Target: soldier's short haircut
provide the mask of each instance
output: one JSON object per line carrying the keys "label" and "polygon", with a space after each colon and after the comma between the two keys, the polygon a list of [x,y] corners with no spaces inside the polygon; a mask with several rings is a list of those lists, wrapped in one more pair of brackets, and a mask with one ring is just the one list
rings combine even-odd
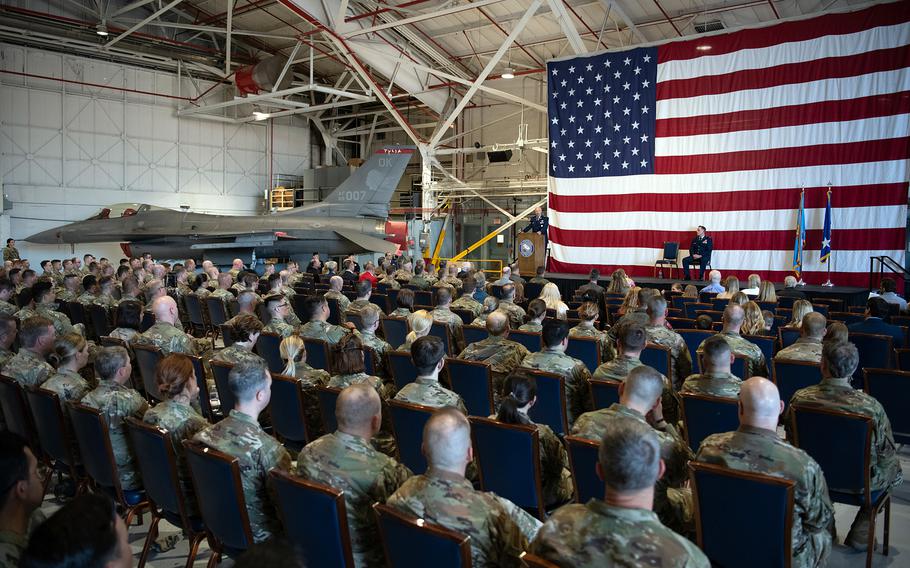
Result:
{"label": "soldier's short haircut", "polygon": [[10,431],[0,431],[0,484],[5,492],[0,497],[0,508],[5,507],[14,487],[18,482],[28,480],[29,474],[28,459],[24,450],[28,446],[27,441],[19,435]]}
{"label": "soldier's short haircut", "polygon": [[605,422],[605,431],[600,447],[598,457],[606,488],[618,492],[631,492],[653,487],[658,478],[660,458],[660,446],[654,429],[643,421],[631,420],[621,417],[614,417]]}
{"label": "soldier's short haircut", "polygon": [[12,268],[7,273],[10,278],[14,275],[20,274],[22,269],[18,268]]}
{"label": "soldier's short haircut", "polygon": [[10,279],[5,277],[0,279],[0,292],[5,291],[9,291],[11,292],[15,289]]}
{"label": "soldier's short haircut", "polygon": [[244,308],[252,306],[257,302],[258,296],[255,291],[248,290],[244,290],[238,294],[237,298],[238,308]]}
{"label": "soldier's short haircut", "polygon": [[499,299],[492,295],[488,295],[484,300],[482,304],[482,309],[484,313],[491,313],[496,310],[499,306]]}
{"label": "soldier's short haircut", "polygon": [[234,320],[231,326],[235,341],[242,342],[250,341],[251,337],[255,334],[261,332],[264,326],[258,318],[252,314],[239,314]]}
{"label": "soldier's short haircut", "polygon": [[423,433],[423,449],[428,462],[431,466],[449,470],[456,470],[460,467],[464,467],[468,449],[471,443],[470,424],[464,414],[455,408],[447,407],[438,410],[432,415],[425,425]]}
{"label": "soldier's short haircut", "polygon": [[79,274],[74,272],[70,272],[64,275],[64,282],[68,281],[72,279],[77,279],[79,278]]}
{"label": "soldier's short haircut", "polygon": [[463,283],[462,291],[462,295],[469,295],[473,293],[476,289],[476,282],[473,276],[469,275],[464,278]]}
{"label": "soldier's short haircut", "polygon": [[705,362],[722,363],[729,360],[731,350],[730,346],[724,338],[718,335],[713,335],[702,343],[702,357]]}
{"label": "soldier's short haircut", "polygon": [[723,320],[724,324],[735,325],[739,325],[744,321],[745,315],[744,309],[739,304],[730,304],[724,309],[723,316]]}
{"label": "soldier's short haircut", "polygon": [[307,321],[312,320],[320,311],[323,305],[327,305],[327,301],[324,296],[308,296],[303,303],[303,313]]}
{"label": "soldier's short haircut", "polygon": [[22,272],[22,276],[23,280],[36,276],[36,274],[35,270],[31,269],[26,269]]}
{"label": "soldier's short haircut", "polygon": [[254,273],[248,272],[242,276],[242,282],[245,288],[255,288],[259,281],[259,277]]}
{"label": "soldier's short haircut", "polygon": [[49,260],[42,260],[39,265],[40,265],[41,268],[47,270],[46,267],[46,265],[51,263],[51,261]]}
{"label": "soldier's short haircut", "polygon": [[516,289],[513,283],[508,283],[501,286],[501,293],[500,298],[508,300],[514,298]]}
{"label": "soldier's short haircut", "polygon": [[342,430],[353,428],[362,428],[368,425],[371,419],[381,412],[381,401],[379,395],[373,387],[364,383],[350,385],[340,393],[336,401],[335,412],[338,428]]}
{"label": "soldier's short haircut", "polygon": [[445,347],[442,340],[437,337],[428,335],[417,339],[411,344],[411,357],[418,375],[428,375],[432,373],[439,362],[446,354]]}
{"label": "soldier's short haircut", "polygon": [[106,287],[107,286],[111,286],[115,283],[115,279],[113,277],[109,276],[105,276],[100,279],[99,284],[102,288]]}
{"label": "soldier's short haircut", "polygon": [[867,300],[867,309],[871,317],[886,318],[891,312],[891,306],[887,301],[880,297],[874,297]]}
{"label": "soldier's short haircut", "polygon": [[16,331],[17,323],[15,317],[8,315],[0,315],[0,337],[5,337],[12,333]]}
{"label": "soldier's short haircut", "polygon": [[584,302],[579,307],[577,311],[579,318],[586,321],[592,321],[599,316],[599,307],[595,303],[591,302]]}
{"label": "soldier's short haircut", "polygon": [[452,299],[452,294],[451,290],[447,287],[438,287],[435,294],[437,305],[445,305],[450,303]]}
{"label": "soldier's short haircut", "polygon": [[265,297],[264,300],[267,310],[271,312],[274,309],[283,301],[286,301],[286,297],[282,294],[272,294]]}
{"label": "soldier's short haircut", "polygon": [[826,318],[821,313],[815,312],[810,312],[803,317],[801,328],[802,333],[808,337],[822,338],[826,330],[827,322]]}
{"label": "soldier's short haircut", "polygon": [[145,290],[144,291],[147,302],[151,302],[154,298],[154,297],[164,286],[163,282],[157,279],[153,279],[148,282],[145,286]]}
{"label": "soldier's short haircut", "polygon": [[364,358],[365,354],[362,342],[359,336],[353,333],[348,333],[342,337],[339,341],[333,348],[334,361],[333,359],[335,373],[342,375],[361,373],[365,371]]}
{"label": "soldier's short haircut", "polygon": [[542,338],[544,347],[551,348],[560,345],[568,336],[569,328],[566,322],[561,320],[550,319],[544,321],[542,331]]}
{"label": "soldier's short haircut", "polygon": [[848,342],[830,342],[823,345],[822,359],[826,364],[830,375],[834,378],[844,378],[851,377],[858,365],[859,361],[859,354],[855,344]]}
{"label": "soldier's short haircut", "polygon": [[343,288],[343,279],[337,275],[333,275],[329,280],[330,287],[334,290],[339,291]]}
{"label": "soldier's short haircut", "polygon": [[109,346],[101,349],[97,352],[94,364],[95,371],[99,378],[103,380],[112,380],[120,369],[124,367],[129,361],[129,353],[124,347],[118,346]]}
{"label": "soldier's short haircut", "polygon": [[652,298],[661,294],[659,290],[652,288],[640,288],[638,294],[639,306],[647,306],[649,300]]}
{"label": "soldier's short haircut", "polygon": [[658,294],[648,299],[646,304],[648,315],[653,318],[659,317],[665,315],[667,310],[667,301],[663,296]]}
{"label": "soldier's short haircut", "polygon": [[896,284],[894,279],[885,277],[881,280],[880,285],[881,290],[883,293],[892,292],[896,292]]}
{"label": "soldier's short haircut", "polygon": [[32,297],[36,303],[40,303],[44,301],[45,297],[53,291],[53,285],[50,281],[42,280],[35,283],[32,287]]}
{"label": "soldier's short haircut", "polygon": [[365,279],[358,281],[356,288],[356,293],[358,297],[364,297],[372,291],[372,285],[370,281]]}
{"label": "soldier's short haircut", "polygon": [[379,321],[381,313],[379,307],[373,304],[366,305],[359,312],[360,318],[364,329],[369,327]]}
{"label": "soldier's short haircut", "polygon": [[234,365],[229,374],[228,379],[229,388],[231,392],[239,402],[246,402],[251,400],[255,396],[256,392],[262,389],[266,383],[268,376],[268,369],[263,361],[259,360],[246,360]]}
{"label": "soldier's short haircut", "polygon": [[21,324],[19,332],[19,337],[21,345],[26,348],[33,348],[37,342],[48,333],[54,335],[53,322],[49,319],[42,316],[34,316],[24,320]]}
{"label": "soldier's short haircut", "polygon": [[495,310],[488,315],[486,319],[485,326],[489,334],[494,337],[502,335],[510,329],[510,324],[508,315],[506,312],[499,310]]}
{"label": "soldier's short haircut", "polygon": [[661,397],[664,385],[662,375],[655,369],[646,365],[642,365],[632,370],[623,382],[623,391],[624,395],[631,398],[640,404],[650,407]]}
{"label": "soldier's short haircut", "polygon": [[396,303],[397,307],[402,307],[410,309],[408,310],[413,310],[414,306],[415,295],[413,290],[409,289],[401,289],[397,295]]}
{"label": "soldier's short haircut", "polygon": [[117,268],[116,275],[118,279],[123,279],[125,275],[130,273],[131,271],[130,267],[126,264],[122,264]]}
{"label": "soldier's short haircut", "polygon": [[616,331],[617,338],[622,347],[628,350],[636,350],[643,349],[647,342],[647,334],[643,325],[635,321],[623,323]]}
{"label": "soldier's short haircut", "polygon": [[273,273],[268,276],[267,281],[270,288],[275,287],[276,282],[280,284],[281,278],[280,274],[278,273]]}
{"label": "soldier's short haircut", "polygon": [[87,291],[93,287],[97,284],[97,279],[93,274],[89,274],[82,278],[82,285],[83,289]]}
{"label": "soldier's short haircut", "polygon": [[538,266],[536,269],[536,276],[541,277],[545,274],[546,270],[547,269],[543,266]]}

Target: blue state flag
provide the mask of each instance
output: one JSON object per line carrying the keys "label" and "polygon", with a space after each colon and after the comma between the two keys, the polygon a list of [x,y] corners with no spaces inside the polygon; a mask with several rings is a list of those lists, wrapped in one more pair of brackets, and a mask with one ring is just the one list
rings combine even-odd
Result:
{"label": "blue state flag", "polygon": [[792,268],[797,277],[801,277],[801,273],[803,265],[803,250],[805,242],[805,225],[804,202],[804,189],[801,192],[796,231],[792,263]]}
{"label": "blue state flag", "polygon": [[824,263],[828,261],[831,254],[831,191],[830,188],[827,192],[827,201],[824,220],[823,232],[820,256],[820,262]]}

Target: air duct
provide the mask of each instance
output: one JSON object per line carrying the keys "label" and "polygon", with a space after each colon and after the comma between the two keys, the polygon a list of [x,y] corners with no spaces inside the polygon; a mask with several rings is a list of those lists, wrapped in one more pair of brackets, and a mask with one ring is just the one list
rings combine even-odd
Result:
{"label": "air duct", "polygon": [[[243,67],[237,70],[235,74],[235,83],[241,95],[257,94],[261,92],[273,90],[287,61],[286,57],[276,55],[265,59],[257,64]],[[289,69],[282,78],[277,90],[281,90],[289,88],[292,82],[292,74]]]}

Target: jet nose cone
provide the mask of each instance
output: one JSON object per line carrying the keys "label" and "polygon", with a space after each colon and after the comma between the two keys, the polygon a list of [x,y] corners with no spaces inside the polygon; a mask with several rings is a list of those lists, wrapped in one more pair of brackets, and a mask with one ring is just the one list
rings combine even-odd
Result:
{"label": "jet nose cone", "polygon": [[63,234],[61,228],[52,229],[37,233],[25,239],[28,242],[38,244],[54,244],[63,242],[62,236]]}

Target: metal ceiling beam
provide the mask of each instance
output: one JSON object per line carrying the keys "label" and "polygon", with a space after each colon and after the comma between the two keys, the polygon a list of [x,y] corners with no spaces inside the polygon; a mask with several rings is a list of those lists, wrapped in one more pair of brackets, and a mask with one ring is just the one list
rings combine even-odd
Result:
{"label": "metal ceiling beam", "polygon": [[[190,30],[208,33],[224,34],[228,33],[226,29],[217,27],[158,20],[150,23],[152,25],[163,28]],[[258,38],[295,41],[297,36],[289,35],[280,35],[256,31],[232,29],[230,35],[237,36],[250,36]],[[109,22],[113,22],[127,26],[134,24],[140,20],[136,19],[118,18],[114,20],[109,19]]]}
{"label": "metal ceiling beam", "polygon": [[[302,114],[307,114],[311,112],[318,112],[333,108],[362,104],[362,102],[357,100],[350,100],[344,101],[315,105],[305,108],[294,109],[270,114],[269,118],[277,118],[287,116]],[[255,117],[248,117],[244,118],[238,119],[239,122],[244,123],[256,121]]]}
{"label": "metal ceiling beam", "polygon": [[284,66],[281,72],[276,80],[274,85],[271,91],[273,92],[277,91],[279,86],[287,73],[294,60],[294,58],[298,52],[303,42],[298,41],[295,45]]}
{"label": "metal ceiling beam", "polygon": [[125,13],[127,13],[133,10],[151,3],[155,2],[157,0],[138,0],[138,1],[128,4],[118,9],[109,15],[110,18],[113,18]]}
{"label": "metal ceiling beam", "polygon": [[637,39],[642,43],[646,43],[647,40],[643,34],[628,16],[620,4],[620,0],[601,0],[601,1],[607,9],[617,13],[622,21]]}
{"label": "metal ceiling beam", "polygon": [[377,25],[346,33],[344,37],[349,38],[382,30],[395,27],[401,25],[407,25],[426,20],[449,15],[479,8],[485,6],[502,2],[504,0],[481,0],[477,2],[468,3],[437,11],[433,11],[422,14]]}
{"label": "metal ceiling beam", "polygon": [[227,0],[226,38],[225,43],[225,74],[229,74],[231,71],[232,25],[234,2],[234,0]]}
{"label": "metal ceiling beam", "polygon": [[588,50],[573,23],[563,3],[563,0],[547,0],[552,12],[563,31],[573,50],[576,55],[588,53]]}
{"label": "metal ceiling beam", "polygon": [[157,18],[164,13],[170,10],[184,0],[172,0],[170,3],[156,11],[116,37],[103,46],[108,49],[120,41],[124,39],[153,20]]}
{"label": "metal ceiling beam", "polygon": [[441,139],[457,117],[469,103],[471,99],[499,61],[534,15],[541,4],[543,0],[532,0],[531,4],[497,51],[456,106],[452,113],[445,119],[441,127],[428,143],[429,147],[435,149]]}
{"label": "metal ceiling beam", "polygon": [[311,90],[312,86],[306,86],[296,87],[272,93],[266,93],[258,95],[251,95],[244,97],[239,97],[232,100],[203,106],[190,108],[176,111],[178,116],[184,116],[201,113],[213,110],[270,99],[275,99],[294,94],[296,94]]}

